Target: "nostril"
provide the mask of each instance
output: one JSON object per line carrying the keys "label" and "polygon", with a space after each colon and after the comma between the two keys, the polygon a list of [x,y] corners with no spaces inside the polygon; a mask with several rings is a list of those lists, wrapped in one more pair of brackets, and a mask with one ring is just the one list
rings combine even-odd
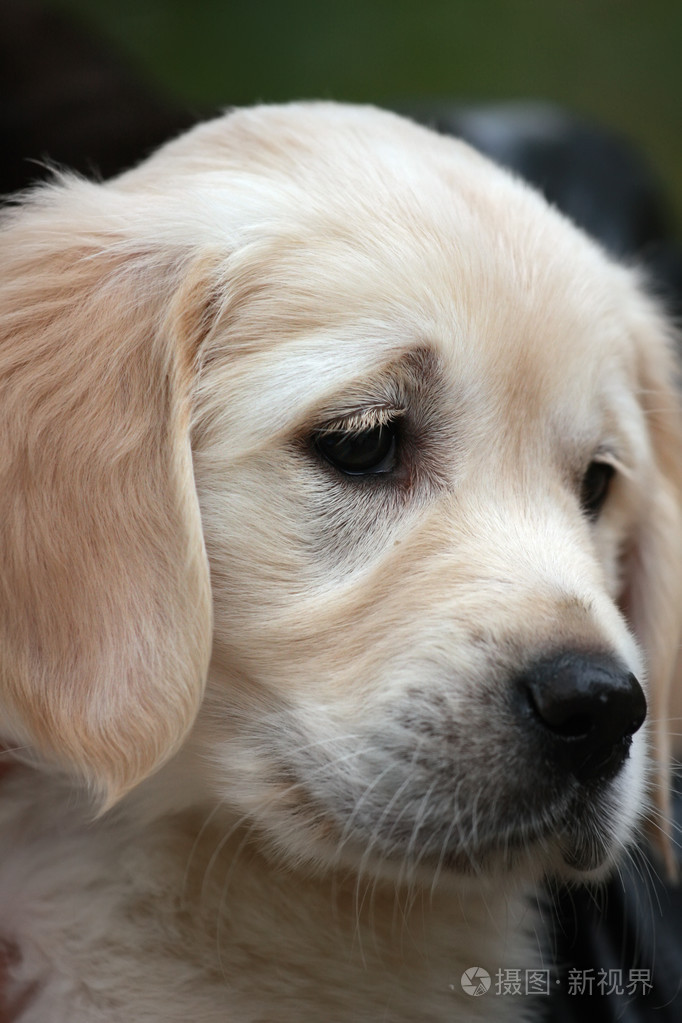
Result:
{"label": "nostril", "polygon": [[640,685],[635,676],[613,659],[603,655],[586,655],[575,653],[566,653],[534,663],[520,678],[523,696],[535,719],[542,727],[546,740],[551,742],[555,759],[575,773],[585,777],[602,772],[607,761],[611,772],[617,770],[625,759],[632,735],[641,727],[646,715],[646,701]]}
{"label": "nostril", "polygon": [[553,713],[555,708],[540,710],[534,700],[531,693],[531,701],[537,714],[545,725],[557,735],[569,738],[575,738],[588,735],[595,723],[588,713],[562,707],[560,715]]}

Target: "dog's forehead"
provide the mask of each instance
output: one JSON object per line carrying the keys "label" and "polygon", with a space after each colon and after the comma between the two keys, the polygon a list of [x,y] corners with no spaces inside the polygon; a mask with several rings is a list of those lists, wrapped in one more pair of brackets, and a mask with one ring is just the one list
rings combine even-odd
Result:
{"label": "dog's forehead", "polygon": [[[198,152],[183,139],[172,161],[212,161],[235,172],[237,215],[245,214],[243,246],[232,254],[226,330],[216,332],[216,344],[223,347],[233,384],[243,373],[244,386],[231,393],[248,397],[250,419],[259,400],[270,428],[284,427],[341,391],[356,388],[414,351],[427,349],[438,356],[444,373],[461,388],[485,385],[504,403],[510,392],[522,390],[527,408],[534,401],[579,407],[602,382],[625,371],[632,354],[621,306],[633,290],[627,274],[527,186],[462,144],[380,111],[321,104],[247,111],[199,129]],[[235,191],[220,193],[220,174],[212,179],[218,209],[223,201],[232,220]],[[220,231],[220,211],[214,229]]]}

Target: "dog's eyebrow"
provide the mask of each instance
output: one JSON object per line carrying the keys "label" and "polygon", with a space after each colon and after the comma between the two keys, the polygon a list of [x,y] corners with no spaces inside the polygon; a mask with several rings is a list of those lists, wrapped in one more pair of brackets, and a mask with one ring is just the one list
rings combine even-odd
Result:
{"label": "dog's eyebrow", "polygon": [[373,377],[357,380],[312,410],[307,419],[307,425],[321,432],[358,432],[388,423],[401,416],[405,415],[425,379],[432,380],[436,372],[437,359],[433,352],[426,347],[401,353],[399,357],[384,365]]}

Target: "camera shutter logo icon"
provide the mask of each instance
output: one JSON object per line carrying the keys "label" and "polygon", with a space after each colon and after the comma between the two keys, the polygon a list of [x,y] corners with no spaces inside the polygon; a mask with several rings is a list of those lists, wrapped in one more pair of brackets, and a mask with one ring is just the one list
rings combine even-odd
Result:
{"label": "camera shutter logo icon", "polygon": [[491,987],[491,978],[488,972],[484,969],[480,967],[471,967],[464,972],[461,978],[461,985],[464,992],[472,996],[480,996],[486,993]]}

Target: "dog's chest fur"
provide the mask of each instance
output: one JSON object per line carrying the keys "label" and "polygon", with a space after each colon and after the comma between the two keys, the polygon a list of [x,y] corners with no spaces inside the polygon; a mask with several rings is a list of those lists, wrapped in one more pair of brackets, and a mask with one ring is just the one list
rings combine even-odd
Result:
{"label": "dog's chest fur", "polygon": [[13,965],[11,994],[33,991],[20,1023],[132,1023],[183,1023],[193,1018],[204,1023],[299,1023],[305,1019],[386,1021],[517,1020],[520,1008],[515,999],[498,997],[473,998],[461,992],[461,972],[471,966],[526,968],[535,965],[537,954],[525,933],[534,924],[519,900],[486,899],[484,895],[402,890],[338,877],[314,881],[280,869],[250,851],[244,836],[194,813],[169,817],[140,833],[120,809],[109,819],[94,823],[57,788],[38,775],[30,786],[22,769],[20,782],[3,802],[0,845],[13,848],[0,888],[0,917],[18,942],[20,956]]}

